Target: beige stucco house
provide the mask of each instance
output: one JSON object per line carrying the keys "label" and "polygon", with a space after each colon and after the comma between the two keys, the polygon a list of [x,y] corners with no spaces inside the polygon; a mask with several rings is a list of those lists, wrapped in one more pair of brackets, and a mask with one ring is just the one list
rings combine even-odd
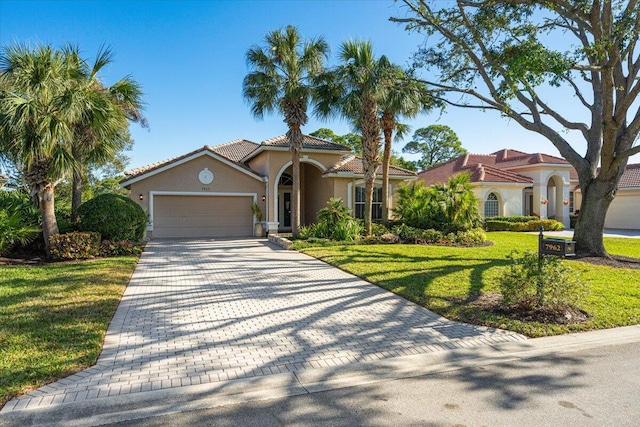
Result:
{"label": "beige stucco house", "polygon": [[[148,237],[156,238],[253,236],[256,219],[251,210],[251,204],[258,203],[270,233],[291,231],[291,210],[292,170],[291,153],[284,135],[258,143],[242,139],[215,146],[205,146],[182,156],[128,171],[121,184],[130,191],[130,195],[149,215],[149,224],[147,230]],[[362,161],[345,146],[310,136],[304,136],[301,158],[301,221],[302,225],[315,223],[317,211],[324,207],[331,197],[340,198],[356,217],[362,217],[364,204],[364,187]],[[393,196],[398,185],[408,179],[415,179],[415,173],[391,166],[389,192]],[[380,179],[374,195],[373,217],[378,219],[382,216]]]}
{"label": "beige stucco house", "polygon": [[[471,180],[475,186],[474,191],[480,202],[480,209],[485,217],[508,215],[538,215],[542,218],[552,218],[561,222],[568,228],[570,224],[570,215],[576,213],[580,207],[581,198],[577,174],[573,168],[565,159],[541,153],[532,154],[506,149],[487,155],[466,154],[441,165],[419,173],[417,178],[428,185],[445,181],[455,174],[467,172],[471,174]],[[629,165],[620,182],[617,194],[609,209],[605,224],[606,228],[640,229],[640,164]]]}

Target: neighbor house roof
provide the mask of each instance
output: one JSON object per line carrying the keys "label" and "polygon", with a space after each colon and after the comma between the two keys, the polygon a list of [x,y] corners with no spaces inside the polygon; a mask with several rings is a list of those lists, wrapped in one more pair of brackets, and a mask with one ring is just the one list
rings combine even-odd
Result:
{"label": "neighbor house roof", "polygon": [[624,173],[619,181],[618,188],[640,188],[640,164],[628,164]]}
{"label": "neighbor house roof", "polygon": [[541,153],[532,154],[510,149],[505,149],[487,155],[471,154],[462,155],[447,162],[419,173],[418,178],[424,181],[428,185],[447,181],[448,178],[459,173],[471,173],[471,182],[501,182],[524,183],[533,183],[533,179],[517,173],[516,170],[521,167],[539,164],[552,164],[566,166],[571,166],[565,159]]}
{"label": "neighbor house roof", "polygon": [[[327,175],[343,173],[350,173],[356,175],[363,175],[364,171],[362,162],[362,158],[354,155],[346,155],[338,163],[323,173],[323,175]],[[389,166],[389,176],[398,176],[415,177],[416,173],[408,170],[393,166]],[[382,176],[382,169],[380,165],[375,173],[379,176]]]}

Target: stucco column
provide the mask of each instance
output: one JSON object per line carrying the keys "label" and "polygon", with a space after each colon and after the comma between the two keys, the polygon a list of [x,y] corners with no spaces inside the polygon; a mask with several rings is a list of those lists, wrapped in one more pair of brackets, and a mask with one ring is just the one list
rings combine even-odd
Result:
{"label": "stucco column", "polygon": [[534,184],[533,191],[533,202],[532,211],[540,215],[540,218],[547,219],[547,205],[542,203],[542,200],[547,200],[547,182],[541,183],[539,182]]}

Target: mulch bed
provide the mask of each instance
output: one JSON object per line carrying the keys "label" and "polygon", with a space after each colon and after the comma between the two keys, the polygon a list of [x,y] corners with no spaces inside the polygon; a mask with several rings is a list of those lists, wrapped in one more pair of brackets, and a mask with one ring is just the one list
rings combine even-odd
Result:
{"label": "mulch bed", "polygon": [[507,317],[511,319],[529,322],[538,322],[547,324],[570,325],[584,323],[590,320],[589,314],[581,310],[570,308],[562,311],[540,310],[531,310],[518,307],[507,307],[502,304],[502,295],[495,293],[486,293],[478,296],[471,304],[487,312]]}
{"label": "mulch bed", "polygon": [[578,256],[573,258],[566,258],[569,260],[577,260],[600,266],[604,266],[616,268],[640,269],[640,259],[628,257],[620,256],[610,256],[609,258],[595,257]]}

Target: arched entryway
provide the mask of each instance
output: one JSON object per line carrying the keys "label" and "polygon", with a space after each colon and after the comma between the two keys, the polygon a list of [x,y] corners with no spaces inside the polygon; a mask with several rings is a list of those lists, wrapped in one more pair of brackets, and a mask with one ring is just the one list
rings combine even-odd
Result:
{"label": "arched entryway", "polygon": [[[323,178],[324,166],[316,162],[302,160],[300,166],[301,195],[300,193],[300,215],[301,227],[317,222],[317,212],[324,207],[334,193],[329,180]],[[290,232],[292,228],[291,216],[293,199],[292,194],[293,187],[292,168],[291,161],[281,169],[274,187],[274,212],[279,232]]]}
{"label": "arched entryway", "polygon": [[557,175],[552,175],[547,182],[547,198],[542,202],[547,204],[546,205],[547,218],[556,220],[564,223],[565,217],[564,211],[569,209],[565,209],[565,204],[568,205],[568,201],[565,203],[564,191],[565,192],[564,186],[564,181],[562,177]]}

